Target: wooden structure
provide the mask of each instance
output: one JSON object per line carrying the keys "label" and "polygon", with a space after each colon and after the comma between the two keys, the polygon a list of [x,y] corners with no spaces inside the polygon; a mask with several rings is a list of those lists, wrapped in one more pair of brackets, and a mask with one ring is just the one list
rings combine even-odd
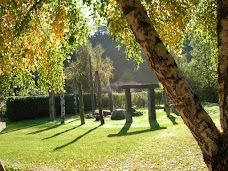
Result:
{"label": "wooden structure", "polygon": [[155,100],[155,94],[154,90],[155,88],[159,88],[159,85],[157,84],[133,84],[131,85],[122,85],[117,88],[122,89],[126,90],[125,91],[126,105],[125,104],[126,112],[126,121],[127,123],[131,123],[132,121],[132,108],[131,93],[130,89],[147,89],[148,93],[148,117],[149,121],[154,120],[156,120]]}

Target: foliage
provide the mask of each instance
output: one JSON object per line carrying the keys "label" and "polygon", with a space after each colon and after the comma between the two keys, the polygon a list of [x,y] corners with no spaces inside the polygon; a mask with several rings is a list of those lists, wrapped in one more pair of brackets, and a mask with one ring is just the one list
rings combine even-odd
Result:
{"label": "foliage", "polygon": [[[189,0],[187,1],[177,0],[173,1],[159,0],[149,1],[151,0],[141,0],[146,9],[149,16],[159,35],[161,39],[169,48],[174,49],[176,53],[180,53],[183,46],[183,42],[187,33],[193,33],[213,42],[215,47],[217,42],[216,37],[216,3],[214,0],[204,1]],[[98,11],[98,12],[101,17],[106,19],[110,34],[113,39],[126,45],[126,53],[129,58],[135,59],[138,63],[142,62],[139,45],[137,44],[134,36],[131,30],[126,22],[125,17],[122,13],[118,4],[115,0],[109,0],[106,2],[97,0],[101,3],[94,2],[94,6],[93,9]],[[86,1],[88,5],[92,1],[87,1]],[[205,25],[205,21],[208,23]]]}
{"label": "foliage", "polygon": [[[48,96],[18,96],[14,97],[8,98],[6,105],[6,114],[8,119],[16,121],[20,120],[31,119],[37,119],[35,118],[45,117],[49,116],[49,109]],[[74,98],[74,94],[66,94],[64,95],[65,101],[65,113],[68,114],[74,114],[75,112]],[[83,95],[84,105],[84,110],[86,111],[91,110],[91,94],[85,94]],[[59,116],[61,112],[60,106],[60,95],[55,95],[55,105],[56,115]],[[77,104],[79,104],[78,97],[77,99]],[[79,111],[79,109],[77,106],[77,111]]]}
{"label": "foliage", "polygon": [[190,36],[190,47],[191,45],[192,49],[190,52],[192,58],[188,63],[185,59],[185,57],[181,57],[184,59],[179,59],[177,60],[179,64],[180,67],[191,86],[202,101],[214,102],[218,102],[218,98],[217,67],[218,67],[217,60],[217,50],[214,46],[210,41],[206,42],[199,37],[194,36]]}
{"label": "foliage", "polygon": [[0,27],[0,39],[3,40],[0,44],[0,89],[2,96],[9,95],[7,93],[14,94],[14,89],[16,88],[26,93],[26,90],[31,89],[38,85],[41,91],[47,92],[47,90],[63,91],[64,78],[63,71],[63,62],[76,44],[84,42],[86,36],[89,31],[88,29],[84,29],[86,24],[86,17],[83,13],[80,5],[76,2],[66,1],[62,2],[56,1],[46,1],[42,0],[38,1],[6,1],[0,1],[0,14],[1,18]]}
{"label": "foliage", "polygon": [[[157,110],[157,126],[154,122],[151,127],[148,121],[147,109],[141,109],[145,114],[139,117],[135,117],[134,121],[131,125],[125,124],[125,120],[120,120],[114,121],[110,120],[106,120],[106,124],[101,127],[99,122],[94,122],[94,119],[86,119],[86,125],[80,126],[80,121],[79,116],[66,117],[66,125],[59,125],[59,121],[51,122],[47,122],[48,118],[44,118],[35,120],[30,120],[18,122],[7,122],[7,127],[0,135],[1,144],[0,148],[1,154],[1,159],[4,165],[8,168],[21,168],[21,170],[54,170],[56,169],[63,170],[152,170],[208,170],[202,159],[202,154],[198,146],[190,132],[186,127],[180,117],[172,115],[177,124],[174,125],[172,121],[166,117],[166,113],[161,110]],[[215,104],[206,108],[209,112],[211,108],[216,108],[216,113],[211,116],[217,125],[219,122],[219,107]]]}
{"label": "foliage", "polygon": [[[117,3],[113,0],[109,0],[105,1],[101,0],[65,1],[48,1],[44,0],[36,1],[24,1],[20,0],[16,2],[5,0],[0,2],[1,7],[0,10],[1,19],[0,30],[0,36],[2,41],[0,44],[1,53],[0,64],[1,64],[0,71],[1,92],[5,94],[14,93],[14,89],[17,88],[23,91],[38,85],[41,90],[45,92],[50,89],[62,92],[64,83],[63,62],[74,47],[78,44],[83,44],[86,40],[86,35],[91,32],[89,24],[91,21],[85,13],[90,13],[90,16],[94,18],[94,23],[98,25],[102,23],[108,24],[108,29],[110,34],[113,39],[126,45],[126,54],[131,58],[135,59],[139,64],[142,60],[139,46],[136,42],[131,30],[127,24],[123,15]],[[214,0],[210,0],[206,2],[193,0],[185,1],[176,0],[176,1],[155,0],[155,1],[142,0],[150,17],[152,22],[155,26],[158,33],[165,44],[177,52],[180,48],[187,33],[193,33],[208,41],[210,40],[212,45],[216,48],[216,4]]]}
{"label": "foliage", "polygon": [[113,99],[114,107],[117,108],[124,108],[125,106],[125,94],[123,93],[113,93]]}
{"label": "foliage", "polygon": [[83,89],[86,92],[90,92],[91,87],[90,74],[90,66],[89,62],[91,57],[93,83],[95,79],[95,71],[97,70],[99,73],[102,87],[103,87],[107,84],[109,84],[109,79],[113,76],[112,72],[114,68],[113,69],[112,61],[107,57],[104,59],[102,59],[102,55],[104,52],[104,50],[100,44],[98,44],[94,47],[92,47],[91,43],[87,43],[87,45],[82,46],[78,46],[76,50],[76,61],[71,62],[69,66],[65,70],[66,77],[67,83],[67,87],[68,87],[74,90],[77,86],[78,83],[82,83]]}
{"label": "foliage", "polygon": [[[136,107],[136,108],[140,108],[148,106],[148,95],[147,91],[142,91],[140,92],[133,92],[131,93],[132,97],[132,105]],[[113,93],[113,97],[114,107],[117,108],[124,108],[125,106],[125,94],[123,93],[119,93],[115,92]],[[155,89],[155,103],[158,107],[162,102],[162,90],[160,89]],[[103,94],[102,97],[102,103],[104,107],[108,107],[109,105],[109,99],[108,94]]]}

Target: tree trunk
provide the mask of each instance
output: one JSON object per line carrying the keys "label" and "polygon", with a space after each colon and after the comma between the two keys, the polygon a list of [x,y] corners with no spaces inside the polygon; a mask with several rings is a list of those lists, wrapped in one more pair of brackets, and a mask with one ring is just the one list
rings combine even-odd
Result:
{"label": "tree trunk", "polygon": [[[204,160],[209,170],[219,170],[216,165],[221,165],[220,168],[227,169],[227,135],[226,140],[221,138],[222,137],[212,120],[200,103],[199,99],[189,86],[182,74],[178,68],[173,58],[164,45],[153,26],[147,14],[147,13],[140,0],[116,0],[120,6],[133,33],[137,41],[140,45],[142,49],[148,64],[155,73],[165,89],[167,94],[170,98],[179,114],[180,114],[184,122],[188,127],[195,138],[197,142],[200,147],[203,154]],[[222,150],[224,147],[226,151]],[[219,162],[217,158],[221,159]],[[225,153],[221,153],[221,149],[223,152]],[[226,53],[227,56],[227,50]]]}
{"label": "tree trunk", "polygon": [[217,3],[218,7],[217,8],[217,23],[218,45],[218,50],[219,54],[218,59],[218,72],[219,92],[220,114],[221,131],[222,133],[220,142],[218,158],[217,159],[214,163],[214,168],[218,170],[228,170],[228,1],[226,0],[218,0]]}
{"label": "tree trunk", "polygon": [[93,77],[92,72],[93,74],[92,69],[92,61],[91,57],[93,56],[89,55],[89,59],[90,71],[90,77],[91,91],[91,106],[92,114],[95,110],[95,106],[94,95],[94,90]]}
{"label": "tree trunk", "polygon": [[82,85],[80,82],[78,85],[79,99],[79,110],[81,122],[81,125],[85,124],[84,113],[84,107],[83,98]]}
{"label": "tree trunk", "polygon": [[97,79],[98,93],[97,92],[98,96],[97,94],[98,99],[98,103],[99,113],[101,124],[101,125],[105,124],[104,119],[102,112],[102,106],[101,91],[101,84],[99,75],[98,71],[95,71],[96,81]]}
{"label": "tree trunk", "polygon": [[61,112],[61,124],[65,124],[65,104],[64,93],[62,93],[60,94],[60,98]]}
{"label": "tree trunk", "polygon": [[74,94],[74,107],[75,115],[77,115],[77,91],[75,91]]}
{"label": "tree trunk", "polygon": [[54,91],[50,91],[52,92],[49,92],[49,109],[50,121],[54,121],[55,119],[55,104]]}

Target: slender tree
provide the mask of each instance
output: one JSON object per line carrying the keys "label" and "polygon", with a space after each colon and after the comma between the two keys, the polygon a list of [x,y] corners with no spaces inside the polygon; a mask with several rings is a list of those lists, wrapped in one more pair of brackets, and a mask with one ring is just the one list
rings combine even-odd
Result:
{"label": "slender tree", "polygon": [[101,91],[101,85],[99,73],[98,71],[95,71],[95,75],[97,84],[97,93],[98,103],[99,113],[101,124],[101,125],[105,124],[102,110],[102,106]]}

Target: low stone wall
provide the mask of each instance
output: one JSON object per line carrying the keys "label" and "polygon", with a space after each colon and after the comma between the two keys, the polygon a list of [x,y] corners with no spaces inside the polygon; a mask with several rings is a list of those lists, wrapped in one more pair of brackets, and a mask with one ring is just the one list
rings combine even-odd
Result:
{"label": "low stone wall", "polygon": [[0,122],[0,132],[6,128],[6,123],[4,122]]}

